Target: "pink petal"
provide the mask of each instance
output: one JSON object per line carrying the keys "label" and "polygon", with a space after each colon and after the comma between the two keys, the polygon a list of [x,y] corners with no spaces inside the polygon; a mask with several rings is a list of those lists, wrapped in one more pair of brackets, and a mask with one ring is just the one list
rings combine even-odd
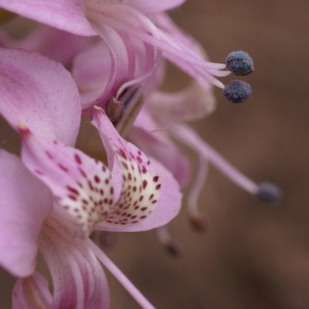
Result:
{"label": "pink petal", "polygon": [[131,6],[137,9],[146,14],[163,12],[164,11],[172,9],[178,6],[179,6],[185,2],[185,0],[163,0],[159,1],[139,0],[131,0],[129,4]]}
{"label": "pink petal", "polygon": [[[151,229],[163,223],[171,220],[170,213],[174,214],[178,212],[180,205],[180,195],[178,186],[175,180],[159,166],[159,173],[148,158],[137,148],[132,144],[127,142],[121,138],[111,123],[102,109],[95,108],[93,124],[97,127],[105,147],[116,190],[116,195],[119,198],[112,212],[107,219],[99,224],[98,228],[106,230],[131,231],[136,231],[142,229]],[[161,191],[165,192],[162,187],[164,185],[163,181],[170,185],[171,194],[174,195],[175,203],[171,205],[171,210],[167,210],[168,216],[163,219],[164,215],[160,210],[158,215],[153,216],[151,212],[156,212],[156,209],[165,198],[161,196]],[[142,224],[143,220],[149,222],[148,224]]]}
{"label": "pink petal", "polygon": [[70,64],[75,56],[81,49],[89,39],[85,37],[75,35],[71,33],[53,28],[45,25],[38,25],[37,28],[33,29],[27,36],[20,40],[15,40],[13,44],[10,45],[10,47],[17,47],[25,49],[28,51],[36,52],[44,56],[57,62],[61,62],[63,64]]}
{"label": "pink petal", "polygon": [[43,136],[54,138],[68,144],[74,144],[79,128],[81,109],[79,96],[77,88],[69,72],[65,70],[63,66],[37,54],[18,49],[7,50],[5,49],[0,49],[0,112],[12,126],[16,129],[20,122],[30,128],[33,133]]}
{"label": "pink petal", "polygon": [[145,220],[141,220],[137,223],[131,225],[118,227],[114,225],[108,225],[103,222],[96,227],[101,230],[120,232],[135,232],[148,230],[163,226],[168,223],[177,216],[181,208],[182,200],[182,195],[179,188],[179,185],[169,171],[160,164],[153,159],[150,160],[157,174],[160,178],[161,184],[160,198],[158,200],[156,207],[151,214]]}
{"label": "pink petal", "polygon": [[188,121],[200,119],[206,117],[214,111],[216,104],[215,97],[212,90],[207,90],[201,86],[197,82],[193,82],[183,90],[172,93],[157,91],[150,98],[149,103],[151,112],[154,118],[160,123],[168,122],[172,120],[179,121]]}
{"label": "pink petal", "polygon": [[41,226],[51,210],[52,206],[52,200],[48,189],[26,169],[18,158],[0,149],[0,209],[1,213],[0,220],[0,264],[14,275],[21,277],[29,276],[34,271],[37,252],[37,239],[41,230]]}
{"label": "pink petal", "polygon": [[21,129],[23,141],[22,154],[22,158],[26,166],[49,187],[59,204],[60,218],[64,217],[71,221],[76,229],[72,229],[73,233],[77,233],[81,236],[88,236],[93,229],[94,225],[107,217],[113,203],[113,190],[111,182],[111,178],[109,170],[100,162],[89,157],[80,151],[70,147],[48,139],[36,137],[28,129]]}
{"label": "pink petal", "polygon": [[73,238],[68,235],[65,227],[58,224],[57,219],[52,218],[48,220],[43,232],[43,236],[40,240],[40,249],[51,274],[53,285],[53,299],[51,308],[68,309],[109,309],[109,291],[106,278],[101,266],[85,239]]}
{"label": "pink petal", "polygon": [[33,275],[25,279],[19,279],[16,283],[13,290],[12,305],[12,309],[33,309],[50,308],[52,301],[52,297],[49,290],[48,285],[48,281],[39,273],[35,272]]}
{"label": "pink petal", "polygon": [[85,8],[83,0],[55,0],[51,1],[41,0],[0,0],[0,7],[20,15],[57,28],[63,30],[76,34],[86,36],[92,36],[97,34],[95,30],[90,25],[85,15]]}

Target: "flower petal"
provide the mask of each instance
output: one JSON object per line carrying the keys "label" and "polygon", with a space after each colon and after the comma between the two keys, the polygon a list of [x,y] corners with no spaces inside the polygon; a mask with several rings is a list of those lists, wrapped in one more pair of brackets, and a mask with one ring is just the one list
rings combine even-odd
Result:
{"label": "flower petal", "polygon": [[76,34],[86,36],[91,36],[96,35],[96,31],[90,25],[85,15],[85,8],[83,0],[55,0],[51,1],[41,0],[0,0],[0,7],[20,15],[57,28],[63,30]]}
{"label": "flower petal", "polygon": [[131,0],[129,4],[136,9],[137,9],[146,14],[163,12],[179,6],[185,2],[185,0],[169,0],[159,1],[139,0]]}
{"label": "flower petal", "polygon": [[19,158],[0,149],[0,209],[1,213],[0,220],[0,264],[14,275],[21,277],[28,276],[34,271],[37,252],[37,239],[41,229],[41,225],[48,215],[52,207],[52,199],[49,190],[26,169]]}
{"label": "flower petal", "polygon": [[[99,229],[119,231],[135,231],[140,230],[140,226],[144,229],[150,229],[156,227],[164,222],[170,221],[171,217],[165,220],[164,215],[160,212],[159,216],[152,221],[153,217],[152,213],[159,205],[158,201],[164,201],[166,197],[161,197],[163,182],[163,175],[165,183],[172,186],[164,189],[164,191],[171,190],[172,196],[175,192],[175,199],[177,206],[177,211],[174,211],[174,203],[171,211],[173,214],[179,210],[180,204],[180,195],[177,183],[169,173],[165,174],[159,165],[159,173],[151,162],[137,147],[121,138],[107,117],[103,110],[95,107],[93,124],[97,127],[106,150],[110,169],[111,170],[118,200],[112,212],[105,221],[101,222],[98,227]],[[147,220],[148,224],[140,224]]]}
{"label": "flower petal", "polygon": [[53,138],[68,144],[74,144],[77,136],[80,122],[81,109],[79,96],[77,88],[69,72],[65,70],[63,66],[37,54],[17,49],[8,50],[4,49],[0,49],[0,112],[15,129],[17,128],[20,123],[30,128],[33,133],[43,136]]}
{"label": "flower petal", "polygon": [[52,297],[49,290],[48,285],[48,281],[39,273],[35,272],[33,275],[25,279],[20,279],[15,283],[13,291],[12,304],[12,309],[35,309],[50,308],[52,301]]}
{"label": "flower petal", "polygon": [[63,217],[72,223],[72,232],[77,234],[82,237],[88,236],[93,229],[94,225],[107,217],[113,203],[113,189],[109,170],[100,162],[89,157],[80,151],[70,147],[48,139],[36,137],[27,129],[21,129],[23,141],[22,154],[22,159],[29,170],[45,183],[50,189],[58,202],[59,220]]}

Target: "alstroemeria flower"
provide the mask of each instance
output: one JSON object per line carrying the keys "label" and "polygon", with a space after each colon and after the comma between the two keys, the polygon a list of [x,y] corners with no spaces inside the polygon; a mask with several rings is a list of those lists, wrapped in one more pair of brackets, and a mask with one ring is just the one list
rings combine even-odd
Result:
{"label": "alstroemeria flower", "polygon": [[[101,36],[106,46],[106,52],[100,56],[109,58],[108,77],[100,94],[95,101],[85,102],[84,109],[95,104],[104,107],[108,100],[114,96],[118,99],[122,92],[130,86],[146,80],[155,70],[160,61],[161,54],[189,74],[204,88],[209,90],[209,84],[213,84],[223,89],[226,87],[216,77],[229,75],[230,71],[220,71],[226,68],[225,63],[213,63],[206,61],[200,53],[198,44],[179,30],[163,12],[182,4],[183,0],[158,1],[150,4],[148,0],[131,0],[127,1],[113,0],[56,0],[52,4],[41,0],[26,1],[22,0],[11,1],[7,0],[0,0],[0,7],[18,14],[66,31],[83,36]],[[141,72],[135,65],[137,53],[140,59],[144,59],[144,68]],[[231,91],[237,91],[233,88],[227,88]],[[235,97],[231,95],[226,95],[227,98]]]}
{"label": "alstroemeria flower", "polygon": [[[86,238],[94,228],[115,231],[139,231],[153,228],[166,224],[178,213],[181,198],[176,181],[160,164],[148,159],[138,148],[124,140],[115,129],[101,108],[95,108],[93,123],[98,129],[105,147],[108,159],[108,167],[73,147],[79,130],[81,109],[77,88],[70,74],[60,65],[41,56],[20,50],[8,50],[0,49],[0,112],[22,136],[22,148],[21,159],[4,151],[0,152],[0,181],[2,185],[0,208],[2,207],[0,238],[1,253],[0,264],[17,277],[28,277],[17,282],[13,296],[13,308],[107,308],[109,303],[106,280],[96,258],[100,259],[117,277],[121,281],[144,308],[153,308],[115,269],[115,266]],[[49,293],[45,280],[38,274],[33,274],[35,266],[35,257],[38,249],[41,251],[51,272],[54,288],[53,296]]]}

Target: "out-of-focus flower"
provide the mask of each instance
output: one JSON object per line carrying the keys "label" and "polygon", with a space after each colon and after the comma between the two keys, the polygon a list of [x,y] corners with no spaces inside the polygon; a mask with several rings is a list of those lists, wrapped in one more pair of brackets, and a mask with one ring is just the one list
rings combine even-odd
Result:
{"label": "out-of-focus flower", "polygon": [[[60,65],[41,56],[20,50],[1,50],[0,70],[0,112],[22,137],[22,146],[21,159],[4,151],[0,151],[0,162],[2,193],[0,206],[2,210],[0,236],[0,264],[17,277],[28,277],[18,281],[14,289],[13,298],[13,308],[108,308],[108,291],[105,276],[96,258],[97,257],[110,269],[144,308],[153,308],[142,295],[131,285],[99,249],[86,238],[94,228],[113,231],[139,231],[153,228],[166,224],[179,212],[181,196],[178,185],[169,172],[158,163],[147,158],[138,148],[121,138],[101,108],[95,108],[93,123],[100,133],[108,158],[108,168],[102,163],[89,157],[73,147],[78,133],[81,111],[79,95],[75,84],[70,74]],[[46,282],[39,274],[34,273],[36,255],[39,247],[52,274],[54,290],[53,297],[49,292]]]}

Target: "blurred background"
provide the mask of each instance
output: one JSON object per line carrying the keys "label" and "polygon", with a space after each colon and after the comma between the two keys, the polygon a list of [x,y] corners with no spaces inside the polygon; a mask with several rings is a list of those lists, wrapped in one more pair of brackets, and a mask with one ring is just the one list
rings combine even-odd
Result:
{"label": "blurred background", "polygon": [[[164,252],[154,231],[119,235],[117,245],[105,251],[119,267],[157,308],[164,309],[309,309],[309,194],[309,148],[306,143],[309,130],[309,80],[307,73],[309,66],[309,18],[309,2],[304,0],[274,0],[270,1],[250,0],[187,0],[186,4],[170,13],[179,25],[197,39],[203,45],[212,61],[222,63],[229,52],[235,50],[246,50],[255,60],[255,72],[246,78],[253,88],[253,96],[246,105],[234,105],[225,100],[220,90],[216,90],[217,100],[217,110],[208,118],[193,124],[201,136],[242,172],[257,182],[266,180],[278,184],[284,193],[281,201],[275,204],[264,203],[238,188],[212,167],[199,203],[201,210],[207,214],[210,224],[208,232],[200,235],[192,230],[188,222],[185,199],[181,214],[169,226],[173,237],[182,244],[184,255],[179,259],[173,258]],[[111,293],[111,309],[139,309],[138,305],[113,277],[108,274]],[[2,309],[9,308],[10,292],[14,280],[1,270],[0,305]],[[228,83],[231,77],[226,77],[224,83]],[[171,80],[170,88],[176,87]]]}

